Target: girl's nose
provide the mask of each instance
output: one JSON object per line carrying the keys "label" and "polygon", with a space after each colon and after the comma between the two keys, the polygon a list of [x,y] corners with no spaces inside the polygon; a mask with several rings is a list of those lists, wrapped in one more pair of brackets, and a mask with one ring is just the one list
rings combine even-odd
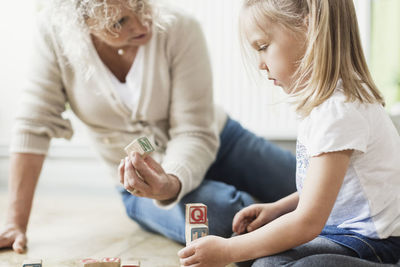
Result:
{"label": "girl's nose", "polygon": [[260,62],[259,67],[260,70],[264,70],[269,71],[268,67],[267,66],[264,62]]}

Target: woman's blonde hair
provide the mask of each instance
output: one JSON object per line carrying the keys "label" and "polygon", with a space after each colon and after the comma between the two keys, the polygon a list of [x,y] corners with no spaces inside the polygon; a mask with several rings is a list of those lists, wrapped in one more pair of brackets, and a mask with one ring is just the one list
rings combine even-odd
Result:
{"label": "woman's blonde hair", "polygon": [[[93,66],[87,65],[88,59],[90,55],[89,50],[91,46],[90,30],[95,29],[105,29],[115,36],[118,35],[119,28],[117,22],[121,11],[117,5],[109,4],[109,1],[103,0],[51,0],[42,12],[46,13],[45,17],[49,19],[54,31],[56,31],[62,43],[62,51],[70,63],[74,65],[85,74],[86,79],[89,79],[94,70]],[[117,0],[117,4],[123,4],[134,12],[142,23],[150,23],[159,26],[155,7],[149,0]],[[89,27],[86,22],[88,18],[94,19],[96,22],[94,26]]]}
{"label": "woman's blonde hair", "polygon": [[105,29],[114,35],[118,35],[118,31],[120,30],[120,25],[116,23],[119,18],[121,11],[118,7],[120,4],[124,5],[135,13],[140,21],[144,24],[148,24],[152,19],[151,11],[151,7],[148,0],[115,0],[119,5],[108,4],[107,0],[76,0],[76,9],[79,17],[85,20],[89,18],[96,20],[97,23],[91,27],[96,30],[100,30]]}
{"label": "woman's blonde hair", "polygon": [[348,102],[358,100],[362,102],[373,103],[377,102],[384,105],[384,100],[372,79],[363,52],[360,39],[357,19],[353,2],[352,0],[244,0],[244,8],[250,11],[255,22],[261,27],[266,19],[278,24],[296,33],[306,32],[306,47],[304,56],[298,63],[298,67],[294,76],[296,80],[290,91],[300,90],[294,94],[297,113],[303,116],[307,116],[313,108],[321,104],[333,94],[339,79],[341,79],[346,97]]}

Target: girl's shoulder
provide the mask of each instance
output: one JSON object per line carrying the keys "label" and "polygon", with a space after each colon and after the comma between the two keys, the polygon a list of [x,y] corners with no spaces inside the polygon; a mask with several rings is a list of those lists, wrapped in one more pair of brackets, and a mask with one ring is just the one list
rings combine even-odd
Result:
{"label": "girl's shoulder", "polygon": [[318,120],[326,120],[327,118],[338,119],[349,117],[360,116],[366,104],[362,103],[358,101],[348,101],[346,96],[341,88],[337,88],[331,96],[318,106],[312,110],[307,118],[311,121]]}
{"label": "girl's shoulder", "polygon": [[[376,103],[361,102],[361,101],[357,99],[353,100],[349,100],[344,91],[343,84],[340,79],[337,84],[336,88],[331,96],[320,104],[320,105],[316,107],[310,112],[310,116],[316,116],[316,114],[325,114],[330,112],[337,113],[337,115],[342,115],[348,114],[348,112],[358,113],[362,114],[367,115],[368,111],[373,110],[378,110],[382,111],[383,107],[381,103],[376,102]],[[371,95],[373,95],[371,91],[365,83],[363,88]]]}
{"label": "girl's shoulder", "polygon": [[352,102],[346,101],[346,97],[342,91],[338,88],[331,97],[318,106],[313,109],[307,117],[303,119],[299,126],[299,131],[298,138],[302,143],[308,147],[310,155],[314,156],[323,153],[348,149],[353,149],[365,151],[371,126],[370,120],[364,104],[356,101]]}

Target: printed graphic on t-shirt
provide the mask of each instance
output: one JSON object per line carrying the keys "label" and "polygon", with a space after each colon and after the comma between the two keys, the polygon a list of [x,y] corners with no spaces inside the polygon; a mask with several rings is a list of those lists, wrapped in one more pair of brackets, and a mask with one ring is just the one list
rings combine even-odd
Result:
{"label": "printed graphic on t-shirt", "polygon": [[[335,202],[335,204],[327,221],[327,225],[333,225],[360,233],[364,235],[376,238],[377,236],[376,228],[371,218],[370,209],[368,204],[368,200],[365,195],[362,187],[360,183],[360,179],[351,164],[349,165],[343,184]],[[307,147],[302,144],[301,142],[297,141],[296,148],[296,183],[297,191],[301,194],[309,165],[310,156],[309,158]]]}
{"label": "printed graphic on t-shirt", "polygon": [[296,184],[297,190],[300,194],[303,187],[304,180],[306,176],[306,174],[309,164],[309,158],[308,156],[306,147],[299,141],[297,141],[296,148]]}

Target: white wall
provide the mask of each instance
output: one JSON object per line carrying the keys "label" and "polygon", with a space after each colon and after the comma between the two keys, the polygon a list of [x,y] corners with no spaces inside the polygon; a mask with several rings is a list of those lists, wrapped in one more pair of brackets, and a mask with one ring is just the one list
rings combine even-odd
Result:
{"label": "white wall", "polygon": [[33,22],[34,1],[18,0],[4,1],[2,4],[2,10],[0,18],[0,78],[0,145],[8,144],[11,136],[11,130],[12,120],[15,114],[15,108],[17,101],[21,82],[26,64],[25,59],[28,54],[28,48],[31,36]]}
{"label": "white wall", "polygon": [[364,51],[365,55],[366,55],[367,61],[369,61],[370,55],[370,43],[371,21],[371,0],[354,0],[355,8],[356,8],[357,16],[359,23],[360,33]]}
{"label": "white wall", "polygon": [[[11,141],[13,120],[16,114],[16,108],[23,86],[26,67],[29,63],[27,59],[29,55],[33,28],[35,24],[35,15],[41,3],[48,0],[15,0],[2,3],[2,14],[0,17],[0,80],[0,157],[4,157],[8,155],[8,146]],[[60,155],[66,151],[66,154],[87,155],[93,155],[92,151],[87,149],[86,135],[82,130],[82,125],[70,114],[66,116],[71,118],[77,130],[71,142],[63,140],[55,140],[51,142],[54,144],[49,155]]]}

